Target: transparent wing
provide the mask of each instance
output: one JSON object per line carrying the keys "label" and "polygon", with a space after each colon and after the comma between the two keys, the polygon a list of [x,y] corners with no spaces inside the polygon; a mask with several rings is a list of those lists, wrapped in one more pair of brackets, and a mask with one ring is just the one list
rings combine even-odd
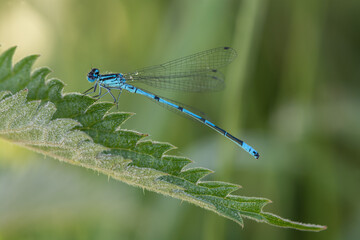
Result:
{"label": "transparent wing", "polygon": [[141,69],[131,73],[124,74],[124,77],[129,81],[144,83],[153,87],[183,91],[193,92],[221,90],[224,86],[224,78],[222,73],[217,70],[217,69],[225,66],[234,60],[237,54],[234,49],[227,47],[222,47],[205,51],[181,58],[162,64]]}

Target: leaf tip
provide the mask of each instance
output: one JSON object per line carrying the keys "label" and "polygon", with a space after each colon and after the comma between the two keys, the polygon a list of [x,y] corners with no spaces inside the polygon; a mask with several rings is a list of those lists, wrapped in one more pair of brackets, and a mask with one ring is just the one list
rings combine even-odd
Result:
{"label": "leaf tip", "polygon": [[16,44],[15,46],[11,47],[4,52],[4,54],[9,54],[13,55],[17,48]]}

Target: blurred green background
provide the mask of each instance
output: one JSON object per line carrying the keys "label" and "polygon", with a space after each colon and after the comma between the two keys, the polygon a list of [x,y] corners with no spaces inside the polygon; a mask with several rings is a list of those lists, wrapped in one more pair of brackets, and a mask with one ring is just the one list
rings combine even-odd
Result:
{"label": "blurred green background", "polygon": [[30,54],[42,54],[35,67],[48,66],[54,71],[50,76],[66,82],[65,92],[82,92],[91,86],[84,77],[93,66],[109,72],[125,72],[219,46],[231,46],[238,51],[239,57],[225,71],[227,88],[221,92],[201,94],[159,93],[203,110],[216,123],[255,147],[262,155],[257,161],[223,137],[206,127],[165,110],[145,98],[124,93],[120,100],[120,110],[137,113],[122,127],[150,134],[151,139],[169,142],[180,148],[173,153],[189,157],[196,162],[190,166],[203,166],[217,171],[206,180],[230,181],[244,186],[236,194],[269,198],[274,202],[263,209],[293,220],[327,225],[329,229],[318,234],[278,228],[246,220],[244,229],[231,221],[189,204],[140,189],[131,187],[89,170],[75,167],[10,144],[0,140],[0,239],[253,239],[360,239],[360,209],[359,205],[360,163],[360,97],[360,1],[356,0],[241,0],[171,0],[109,0],[105,1],[87,0],[36,0],[30,1],[0,0],[0,52],[17,44],[16,61]]}

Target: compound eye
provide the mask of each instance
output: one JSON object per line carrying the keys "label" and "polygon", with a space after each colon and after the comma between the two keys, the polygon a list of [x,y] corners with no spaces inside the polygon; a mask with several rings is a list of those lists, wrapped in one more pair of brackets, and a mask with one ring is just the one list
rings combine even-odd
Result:
{"label": "compound eye", "polygon": [[92,69],[92,70],[94,74],[94,75],[98,76],[99,74],[99,69],[95,68]]}
{"label": "compound eye", "polygon": [[91,69],[91,70],[89,74],[90,76],[90,74],[96,77],[99,75],[99,69],[95,68]]}
{"label": "compound eye", "polygon": [[94,69],[90,69],[92,70],[88,73],[87,78],[89,82],[94,82],[99,76],[99,70],[96,68],[92,68]]}

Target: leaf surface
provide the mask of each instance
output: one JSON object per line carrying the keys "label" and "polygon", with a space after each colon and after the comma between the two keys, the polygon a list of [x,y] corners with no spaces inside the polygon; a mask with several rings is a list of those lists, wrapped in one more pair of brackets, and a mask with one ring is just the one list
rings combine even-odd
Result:
{"label": "leaf surface", "polygon": [[46,76],[51,72],[48,68],[39,68],[31,73],[31,68],[38,55],[25,57],[12,67],[12,57],[16,48],[11,48],[0,55],[0,137],[33,150],[71,164],[89,168],[107,175],[126,183],[186,201],[207,209],[232,220],[243,226],[243,217],[277,226],[309,231],[318,231],[325,230],[326,226],[299,223],[284,219],[270,213],[263,212],[263,207],[272,201],[264,198],[236,196],[231,194],[240,188],[239,185],[217,181],[200,181],[213,171],[205,168],[193,168],[183,169],[192,161],[187,158],[165,154],[175,147],[168,143],[161,143],[143,139],[148,135],[131,130],[121,129],[121,125],[133,115],[132,113],[108,113],[115,104],[109,103],[95,103],[94,99],[77,93],[61,94],[64,85],[60,80],[52,79],[45,81]]}

